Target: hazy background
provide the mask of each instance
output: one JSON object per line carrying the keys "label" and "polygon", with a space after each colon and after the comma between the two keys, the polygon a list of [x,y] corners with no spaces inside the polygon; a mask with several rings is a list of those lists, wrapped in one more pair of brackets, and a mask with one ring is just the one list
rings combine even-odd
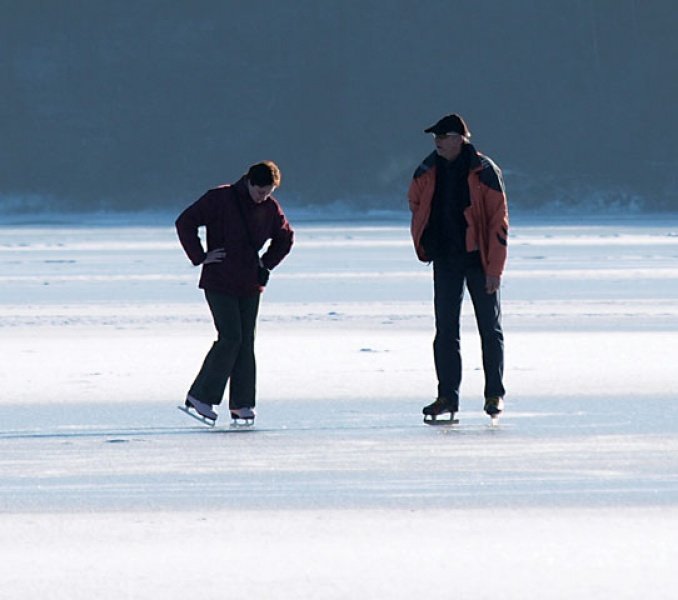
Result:
{"label": "hazy background", "polygon": [[451,1],[362,0],[192,1],[68,1],[0,0],[0,211],[164,208],[177,211],[213,185],[235,180],[249,164],[268,157],[278,162],[284,172],[280,198],[294,206],[346,203],[355,208],[404,208],[407,184],[416,165],[433,147],[422,129],[453,110],[467,117],[475,145],[504,167],[513,208],[661,210],[677,209],[678,134],[674,115],[678,101],[676,9],[675,0]]}

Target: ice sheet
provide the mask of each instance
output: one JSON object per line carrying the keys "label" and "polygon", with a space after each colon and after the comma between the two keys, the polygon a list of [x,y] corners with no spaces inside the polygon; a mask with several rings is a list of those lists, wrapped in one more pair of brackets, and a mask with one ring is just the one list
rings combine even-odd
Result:
{"label": "ice sheet", "polygon": [[405,226],[303,225],[297,228],[297,247],[273,276],[264,297],[258,329],[259,411],[256,431],[207,430],[175,410],[213,338],[212,326],[192,268],[181,253],[171,227],[31,227],[0,230],[0,543],[2,592],[13,598],[149,598],[344,597],[673,598],[678,494],[678,420],[675,415],[678,312],[678,218],[634,225],[518,223],[514,228],[502,294],[507,345],[507,413],[496,430],[482,413],[482,377],[478,339],[469,305],[463,315],[464,378],[460,427],[449,431],[423,426],[419,411],[434,395],[430,267],[416,262]]}

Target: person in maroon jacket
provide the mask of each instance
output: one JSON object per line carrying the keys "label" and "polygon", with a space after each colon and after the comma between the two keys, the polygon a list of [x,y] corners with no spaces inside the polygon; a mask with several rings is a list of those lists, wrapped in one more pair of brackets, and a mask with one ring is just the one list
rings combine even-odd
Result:
{"label": "person in maroon jacket", "polygon": [[[280,206],[271,194],[280,185],[281,175],[278,166],[269,160],[251,166],[246,174],[234,184],[221,186],[210,190],[182,212],[176,221],[176,228],[181,245],[193,265],[202,265],[199,287],[203,289],[218,335],[189,391],[185,401],[186,411],[193,411],[208,423],[214,424],[218,416],[213,407],[221,404],[227,384],[229,384],[229,406],[232,419],[252,424],[255,416],[256,368],[254,350],[255,329],[261,295],[271,270],[281,262],[290,251],[293,243],[293,232]],[[198,232],[200,226],[206,227],[207,250],[203,247]],[[270,245],[261,257],[259,252],[270,239]]]}

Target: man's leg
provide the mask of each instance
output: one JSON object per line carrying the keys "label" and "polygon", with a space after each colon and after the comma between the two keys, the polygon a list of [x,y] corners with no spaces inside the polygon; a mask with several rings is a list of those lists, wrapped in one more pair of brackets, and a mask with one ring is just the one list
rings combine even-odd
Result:
{"label": "man's leg", "polygon": [[212,345],[195,380],[190,389],[189,394],[200,401],[212,405],[219,405],[222,401],[225,389],[238,355],[242,341],[241,320],[238,298],[225,294],[210,291],[206,291],[205,294],[218,334],[217,340]]}
{"label": "man's leg", "polygon": [[438,397],[446,397],[452,406],[453,412],[457,412],[459,401],[459,390],[462,373],[462,364],[460,342],[460,325],[461,309],[464,292],[464,282],[463,263],[459,260],[446,258],[434,260],[434,302],[436,333],[433,346],[434,350],[434,359],[438,382]]}
{"label": "man's leg", "polygon": [[467,270],[467,283],[473,304],[478,329],[481,339],[483,365],[485,377],[484,398],[498,397],[502,398],[505,394],[503,383],[504,359],[504,339],[501,321],[500,291],[488,295],[485,289],[485,276],[482,266],[470,266]]}
{"label": "man's leg", "polygon": [[254,348],[256,325],[260,299],[260,293],[255,296],[240,299],[240,317],[242,342],[232,371],[229,390],[229,409],[236,409],[249,407],[254,408],[256,400],[256,364]]}

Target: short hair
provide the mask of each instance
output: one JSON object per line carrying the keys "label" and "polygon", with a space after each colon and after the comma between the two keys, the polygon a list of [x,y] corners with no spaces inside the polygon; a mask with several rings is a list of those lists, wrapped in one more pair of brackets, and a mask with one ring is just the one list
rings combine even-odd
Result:
{"label": "short hair", "polygon": [[273,185],[279,187],[281,180],[281,173],[279,167],[272,161],[267,160],[255,164],[250,167],[246,175],[249,182],[254,186],[263,187]]}

